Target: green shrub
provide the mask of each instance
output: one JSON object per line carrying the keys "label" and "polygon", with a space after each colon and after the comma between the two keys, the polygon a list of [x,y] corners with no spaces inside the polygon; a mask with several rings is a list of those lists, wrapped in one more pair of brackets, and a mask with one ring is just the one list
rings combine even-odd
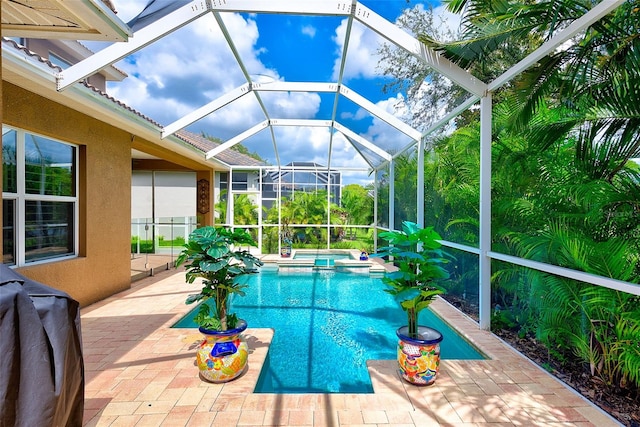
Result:
{"label": "green shrub", "polygon": [[153,240],[140,240],[138,236],[132,236],[131,241],[131,253],[154,253],[155,251],[154,244]]}

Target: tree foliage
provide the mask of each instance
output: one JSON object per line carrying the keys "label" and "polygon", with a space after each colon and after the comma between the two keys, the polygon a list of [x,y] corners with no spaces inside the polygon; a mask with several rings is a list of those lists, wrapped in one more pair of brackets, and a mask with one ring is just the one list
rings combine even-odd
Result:
{"label": "tree foliage", "polygon": [[[640,1],[629,1],[507,84],[494,95],[492,163],[492,250],[637,284],[640,276],[640,176],[638,165],[631,160],[640,155]],[[640,314],[637,296],[564,278],[494,260],[492,273],[493,326],[511,328],[523,335],[531,334],[546,345],[550,353],[560,360],[580,359],[588,372],[613,387],[638,390],[640,386]],[[438,42],[428,28],[416,32],[422,40],[484,81],[490,81],[593,7],[593,1],[577,0],[529,2],[474,0],[454,0],[447,3],[451,11],[463,13],[461,38],[451,42]],[[425,215],[446,240],[474,245],[478,238],[479,168],[479,124],[471,114],[450,135],[437,139],[425,157]],[[397,168],[416,169],[410,158],[396,163],[395,177],[409,175]],[[406,82],[411,67],[400,59],[396,76]],[[400,193],[413,191],[413,182],[400,179],[394,184]],[[382,195],[389,178],[379,180]],[[451,274],[453,281],[462,279],[462,275]],[[448,289],[467,289],[451,284]]]}

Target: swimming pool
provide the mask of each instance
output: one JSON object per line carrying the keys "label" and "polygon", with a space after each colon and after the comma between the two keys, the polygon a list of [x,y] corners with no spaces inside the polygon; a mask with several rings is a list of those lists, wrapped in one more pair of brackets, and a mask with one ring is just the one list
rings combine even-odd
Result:
{"label": "swimming pool", "polygon": [[[381,360],[395,359],[397,341],[395,330],[406,322],[405,313],[399,309],[392,296],[382,291],[383,287],[381,279],[365,275],[342,273],[329,270],[322,270],[309,274],[281,274],[265,271],[251,277],[246,296],[233,300],[233,309],[254,328],[273,328],[275,333],[256,388],[255,393],[373,393],[366,365],[368,359]],[[441,358],[446,359],[484,359],[482,355],[432,312],[426,310],[421,313],[420,323],[438,329],[446,337],[441,344]],[[192,320],[195,308],[173,327],[196,327]]]}

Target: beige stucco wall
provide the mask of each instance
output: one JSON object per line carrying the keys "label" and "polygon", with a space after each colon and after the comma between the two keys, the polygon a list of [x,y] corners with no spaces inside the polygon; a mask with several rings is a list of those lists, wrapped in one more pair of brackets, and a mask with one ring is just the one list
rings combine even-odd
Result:
{"label": "beige stucco wall", "polygon": [[79,223],[80,257],[73,259],[56,261],[17,269],[21,274],[68,293],[84,306],[130,287],[130,223],[131,201],[131,135],[108,124],[89,117],[3,81],[2,99],[3,123],[59,140],[79,145],[79,185],[80,214]]}

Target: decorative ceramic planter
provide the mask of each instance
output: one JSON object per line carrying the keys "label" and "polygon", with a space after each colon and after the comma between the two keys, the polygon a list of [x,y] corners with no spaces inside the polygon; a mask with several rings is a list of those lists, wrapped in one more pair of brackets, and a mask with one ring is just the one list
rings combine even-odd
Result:
{"label": "decorative ceramic planter", "polygon": [[291,246],[282,246],[280,252],[281,257],[291,257],[292,251],[292,250]]}
{"label": "decorative ceramic planter", "polygon": [[196,354],[198,367],[200,371],[200,376],[204,379],[211,382],[218,383],[231,381],[239,376],[246,370],[248,355],[248,346],[242,333],[247,327],[246,321],[240,319],[236,328],[225,331],[210,330],[200,327],[199,330],[205,336],[205,340],[199,346]]}
{"label": "decorative ceramic planter", "polygon": [[440,354],[440,343],[443,339],[442,334],[435,329],[423,326],[418,326],[418,338],[412,338],[408,336],[408,326],[404,326],[395,331],[399,339],[397,356],[399,372],[403,379],[410,383],[417,385],[429,385],[435,382],[439,370]]}

